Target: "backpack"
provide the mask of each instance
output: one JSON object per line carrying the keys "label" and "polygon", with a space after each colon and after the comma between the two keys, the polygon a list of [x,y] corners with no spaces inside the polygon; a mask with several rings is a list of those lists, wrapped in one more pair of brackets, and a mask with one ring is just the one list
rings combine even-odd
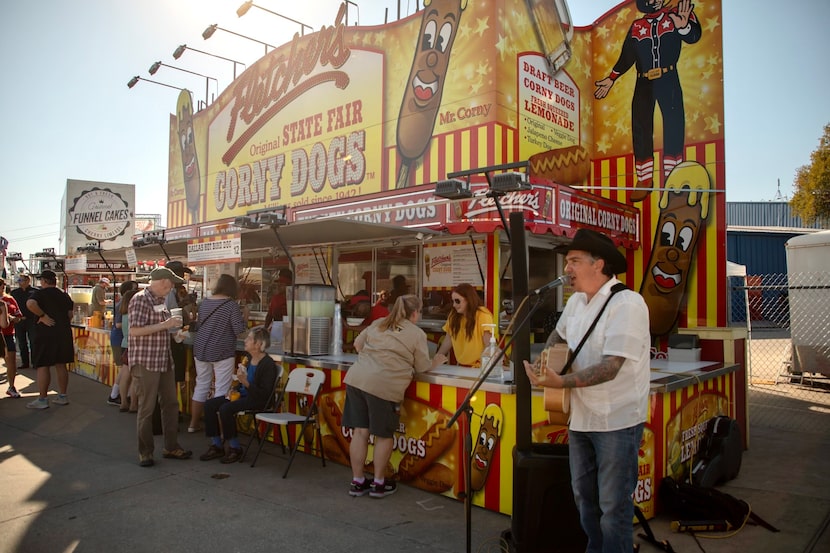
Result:
{"label": "backpack", "polygon": [[691,479],[693,484],[703,487],[711,487],[735,478],[739,473],[742,461],[743,443],[739,425],[737,421],[726,416],[718,416],[708,419],[706,429],[692,470]]}

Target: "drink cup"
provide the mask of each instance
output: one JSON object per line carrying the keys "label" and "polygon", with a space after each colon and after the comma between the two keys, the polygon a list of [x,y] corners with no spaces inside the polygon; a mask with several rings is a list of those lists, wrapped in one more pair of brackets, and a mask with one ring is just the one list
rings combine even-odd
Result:
{"label": "drink cup", "polygon": [[182,309],[180,308],[174,308],[170,310],[172,319],[173,318],[178,318],[178,326],[181,327],[182,325]]}

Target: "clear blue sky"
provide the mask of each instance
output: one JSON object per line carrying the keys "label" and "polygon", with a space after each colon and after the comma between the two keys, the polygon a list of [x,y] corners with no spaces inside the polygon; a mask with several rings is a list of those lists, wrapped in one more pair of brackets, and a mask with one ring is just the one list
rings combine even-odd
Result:
{"label": "clear blue sky", "polygon": [[[0,37],[4,74],[0,95],[3,129],[0,141],[4,155],[0,233],[11,241],[10,251],[21,251],[25,257],[48,246],[57,248],[61,198],[67,178],[136,184],[136,213],[160,213],[166,221],[168,115],[174,108],[178,91],[143,81],[130,90],[125,84],[134,75],[192,89],[196,100],[204,98],[206,81],[214,95],[217,84],[212,80],[164,67],[152,77],[147,70],[155,60],[216,78],[221,92],[233,78],[233,64],[191,51],[175,61],[171,54],[180,43],[250,64],[263,54],[265,47],[220,31],[207,41],[200,34],[210,23],[278,45],[290,40],[300,26],[254,8],[241,19],[235,13],[242,0],[38,0],[34,2],[12,2],[5,6]],[[773,200],[780,178],[782,195],[791,196],[795,170],[808,161],[830,117],[826,29],[830,19],[830,1],[810,0],[798,4],[797,10],[782,2],[722,0],[724,32],[726,167],[728,201]],[[339,0],[257,0],[257,4],[314,27],[332,23]],[[390,21],[397,18],[398,0],[356,0],[359,11],[350,6],[350,23],[381,24],[387,7]],[[574,24],[588,25],[618,3],[611,0],[569,0]],[[402,16],[414,12],[415,0],[400,0]]]}

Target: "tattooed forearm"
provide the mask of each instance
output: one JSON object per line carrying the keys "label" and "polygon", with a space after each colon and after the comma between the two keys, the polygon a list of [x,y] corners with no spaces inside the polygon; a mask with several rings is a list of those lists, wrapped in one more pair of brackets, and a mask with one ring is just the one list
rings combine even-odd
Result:
{"label": "tattooed forearm", "polygon": [[625,359],[619,356],[604,356],[599,363],[573,373],[565,375],[563,379],[565,388],[583,387],[597,385],[614,379],[618,373]]}
{"label": "tattooed forearm", "polygon": [[554,329],[549,335],[545,343],[545,347],[551,347],[558,343],[564,343],[564,341]]}

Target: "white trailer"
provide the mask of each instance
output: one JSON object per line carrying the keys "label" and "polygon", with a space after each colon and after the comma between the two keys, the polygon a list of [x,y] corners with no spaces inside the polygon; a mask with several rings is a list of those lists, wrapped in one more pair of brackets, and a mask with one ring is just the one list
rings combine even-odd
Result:
{"label": "white trailer", "polygon": [[830,377],[830,230],[795,237],[787,241],[786,246],[791,334],[793,350],[792,371],[798,373],[819,373]]}

